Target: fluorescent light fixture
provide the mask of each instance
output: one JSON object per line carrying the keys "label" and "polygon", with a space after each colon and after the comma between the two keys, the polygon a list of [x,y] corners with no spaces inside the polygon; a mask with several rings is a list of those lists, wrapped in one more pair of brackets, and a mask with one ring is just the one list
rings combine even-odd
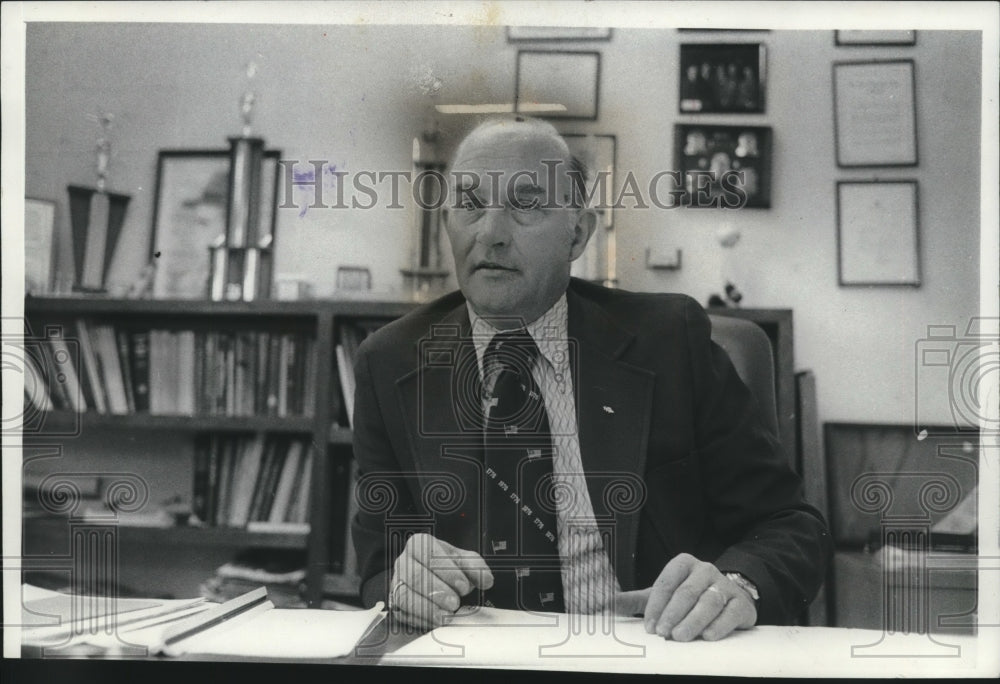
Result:
{"label": "fluorescent light fixture", "polygon": [[[501,114],[514,112],[514,105],[510,103],[504,104],[443,104],[435,105],[435,109],[442,114]],[[521,103],[519,113],[561,112],[566,111],[566,106],[562,104],[532,103]]]}

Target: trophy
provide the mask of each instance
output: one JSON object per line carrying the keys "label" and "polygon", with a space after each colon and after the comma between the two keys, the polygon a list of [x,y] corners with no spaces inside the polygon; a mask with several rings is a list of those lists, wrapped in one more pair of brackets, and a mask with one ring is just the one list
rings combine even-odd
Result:
{"label": "trophy", "polygon": [[433,182],[431,177],[434,173],[440,177],[446,166],[438,159],[437,146],[440,136],[436,120],[427,119],[421,137],[413,139],[411,176],[415,185],[415,196],[421,199],[415,203],[411,216],[411,226],[412,234],[409,264],[400,270],[404,280],[404,287],[410,290],[412,298],[416,301],[424,301],[440,291],[449,273],[444,267],[441,246],[441,235],[443,226],[440,202],[435,201],[434,193],[444,191],[440,184]]}
{"label": "trophy", "polygon": [[105,292],[108,271],[122,228],[130,196],[107,191],[107,178],[111,155],[110,128],[114,117],[107,113],[100,113],[96,117],[101,129],[96,145],[96,188],[68,184],[73,252],[75,270],[73,290],[83,292]]}
{"label": "trophy", "polygon": [[256,73],[256,65],[251,62],[247,68],[248,88],[240,99],[240,110],[243,123],[241,136],[228,138],[230,145],[230,169],[227,196],[225,233],[208,247],[211,270],[208,297],[213,300],[235,300],[250,301],[270,296],[273,233],[263,229],[260,215],[262,166],[264,154],[264,139],[252,136],[252,119],[257,95],[249,88]]}

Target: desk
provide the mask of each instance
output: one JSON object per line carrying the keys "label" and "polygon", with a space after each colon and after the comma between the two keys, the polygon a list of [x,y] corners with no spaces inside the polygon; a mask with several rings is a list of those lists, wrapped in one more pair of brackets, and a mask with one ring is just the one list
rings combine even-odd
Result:
{"label": "desk", "polygon": [[[644,633],[640,620],[626,619],[613,622],[613,634],[604,634],[598,620],[595,633],[588,633],[585,625],[574,625],[584,629],[571,634],[567,616],[530,616],[521,624],[450,626],[428,635],[389,626],[383,621],[364,638],[352,657],[323,660],[266,662],[404,666],[409,667],[438,666],[465,668],[495,667],[519,669],[606,672],[633,674],[775,675],[786,676],[849,675],[972,675],[998,671],[997,633],[975,636],[886,635],[876,630],[812,627],[783,627],[763,626],[736,633],[721,641],[677,643]],[[249,660],[190,655],[182,660],[218,663]],[[26,657],[41,655],[24,652]]]}

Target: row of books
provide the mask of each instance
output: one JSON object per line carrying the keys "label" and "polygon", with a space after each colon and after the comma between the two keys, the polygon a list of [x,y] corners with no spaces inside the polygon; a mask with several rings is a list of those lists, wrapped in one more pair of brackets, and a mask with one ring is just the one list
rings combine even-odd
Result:
{"label": "row of books", "polygon": [[193,484],[192,513],[195,523],[223,526],[245,527],[257,531],[307,531],[312,470],[312,449],[304,438],[258,434],[227,436],[211,434],[201,436],[196,442]]}
{"label": "row of books", "polygon": [[338,373],[342,398],[342,411],[336,407],[333,414],[343,416],[338,418],[339,425],[353,427],[353,418],[354,396],[356,385],[354,370],[354,363],[357,357],[357,350],[363,340],[373,332],[385,324],[385,320],[359,320],[340,323],[338,341],[335,350]]}
{"label": "row of books", "polygon": [[303,333],[256,331],[210,331],[147,329],[113,325],[81,318],[71,322],[77,337],[54,337],[37,346],[34,354],[26,354],[25,371],[33,376],[25,382],[25,399],[38,410],[60,409],[117,414],[144,413],[157,414],[247,416],[262,415],[311,416],[316,377],[314,339]]}

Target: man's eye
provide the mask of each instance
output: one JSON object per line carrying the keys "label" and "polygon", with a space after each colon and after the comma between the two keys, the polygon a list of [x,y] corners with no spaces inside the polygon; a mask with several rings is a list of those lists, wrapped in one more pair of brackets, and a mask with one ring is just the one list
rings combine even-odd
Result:
{"label": "man's eye", "polygon": [[466,196],[462,198],[459,206],[463,209],[470,211],[478,210],[482,208],[482,204],[477,198],[473,197]]}

